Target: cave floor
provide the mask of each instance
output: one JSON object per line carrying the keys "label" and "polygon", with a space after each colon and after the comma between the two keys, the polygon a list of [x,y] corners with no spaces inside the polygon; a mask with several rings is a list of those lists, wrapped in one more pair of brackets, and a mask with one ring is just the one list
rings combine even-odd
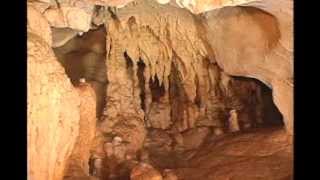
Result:
{"label": "cave floor", "polygon": [[161,156],[161,154],[153,155],[153,163],[160,169],[172,169],[181,180],[239,180],[288,180],[292,179],[293,165],[293,155],[292,136],[288,136],[283,128],[273,127],[266,128],[252,129],[248,131],[212,137],[205,142],[198,150],[192,150],[186,153],[178,155],[165,155]]}

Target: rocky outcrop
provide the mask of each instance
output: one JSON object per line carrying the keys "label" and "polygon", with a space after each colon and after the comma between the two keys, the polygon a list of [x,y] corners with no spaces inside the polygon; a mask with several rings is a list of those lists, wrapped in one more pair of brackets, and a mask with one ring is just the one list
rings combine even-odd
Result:
{"label": "rocky outcrop", "polygon": [[81,37],[77,36],[71,39],[64,45],[53,49],[59,61],[63,66],[66,73],[70,79],[73,85],[78,86],[81,78],[85,81],[91,84],[95,92],[96,98],[96,113],[98,118],[100,118],[103,109],[105,105],[105,92],[107,80],[106,76],[105,55],[105,32],[104,28],[100,28],[95,30],[92,30],[82,36]]}
{"label": "rocky outcrop", "polygon": [[[115,168],[128,159],[134,158],[141,148],[152,149],[161,153],[181,150],[193,152],[211,135],[221,135],[225,132],[235,132],[250,127],[255,123],[259,123],[262,115],[262,102],[260,86],[256,82],[243,81],[231,76],[242,76],[256,78],[272,88],[274,101],[283,115],[285,124],[289,134],[293,134],[293,79],[292,40],[292,1],[283,0],[276,4],[274,0],[266,1],[192,1],[186,0],[177,2],[145,0],[131,2],[126,0],[67,0],[51,1],[28,1],[28,169],[30,179],[60,179],[65,175],[75,177],[88,178],[88,170],[89,150],[92,144],[93,153]],[[106,26],[107,31],[88,31],[102,24]],[[96,131],[94,113],[97,105],[97,117],[101,120]],[[95,99],[92,94],[92,89],[84,85],[82,81],[89,81],[96,95]],[[236,156],[234,150],[226,148],[227,156]],[[121,143],[116,145],[110,142],[116,137],[121,139]],[[62,66],[57,63],[51,48],[55,46],[55,53]],[[224,171],[223,169],[211,176],[219,178]],[[122,8],[104,8],[104,4]],[[90,33],[100,34],[90,39]],[[254,7],[227,7],[237,5]],[[70,85],[70,79],[73,85],[78,86],[78,90]],[[162,177],[157,172],[155,178]],[[194,15],[201,12],[205,12],[200,15]],[[111,143],[112,154],[109,147]]]}
{"label": "rocky outcrop", "polygon": [[27,10],[27,25],[28,31],[31,31],[39,36],[50,46],[52,46],[52,33],[47,19],[37,10],[33,4],[28,3]]}
{"label": "rocky outcrop", "polygon": [[[204,27],[208,31],[204,37],[208,42],[215,54],[219,66],[230,75],[244,76],[257,78],[274,89],[286,89],[290,93],[281,95],[280,90],[274,100],[283,114],[288,132],[292,134],[293,128],[293,104],[288,102],[280,102],[281,96],[288,96],[292,102],[293,94],[293,63],[292,54],[293,50],[292,21],[292,1],[288,0],[274,1],[275,0],[265,1],[253,1],[249,0],[225,1],[189,1],[176,1],[175,7],[184,7],[196,14],[205,12],[207,17],[204,23],[209,25]],[[99,16],[98,20],[105,16],[103,11],[95,9],[93,5],[106,5],[123,7],[121,9],[132,9],[146,3],[142,1],[133,2],[129,1],[103,1],[93,0],[89,1],[77,0],[69,1],[58,1],[59,5],[52,3],[49,8],[43,5],[48,1],[30,1],[35,8],[45,15],[52,27],[67,27],[82,31],[87,31],[90,27],[89,22]],[[247,33],[245,43],[238,43],[237,36],[241,37],[243,33],[252,31],[258,36],[251,36]],[[146,12],[154,7],[159,7],[159,5],[155,5],[155,1],[148,1],[147,6],[140,11]],[[160,4],[169,4],[165,6],[168,11],[175,11],[173,2],[165,2],[161,1]],[[249,26],[251,30],[240,33],[236,30]],[[66,13],[69,8],[78,8],[75,14],[71,13]],[[85,11],[86,17],[78,21],[82,11]],[[250,8],[230,7],[238,5],[258,8],[259,9]],[[144,19],[144,24],[152,24],[151,20]],[[151,68],[151,77],[155,75],[154,68]],[[254,43],[257,39],[260,43],[256,48]],[[60,18],[49,18],[56,17],[54,14],[61,16],[60,21],[56,22]],[[240,17],[241,19],[238,23],[234,17]],[[246,63],[243,63],[242,57],[246,57]],[[229,41],[222,46],[220,42]],[[218,39],[214,34],[221,34]],[[170,68],[165,68],[167,75]],[[189,93],[195,89],[189,88]],[[231,52],[225,53],[229,48]],[[227,32],[228,27],[233,27]],[[85,19],[87,19],[84,23],[80,23]],[[246,49],[244,51],[240,50],[242,48]],[[114,11],[115,15],[119,12]],[[218,19],[224,19],[222,22]],[[180,58],[185,59],[182,55]],[[159,78],[161,83],[162,77]],[[71,18],[76,16],[76,19]],[[214,11],[208,11],[215,9]],[[171,56],[169,52],[168,56]]]}
{"label": "rocky outcrop", "polygon": [[[231,7],[208,13],[207,24],[208,28],[206,35],[210,44],[214,49],[217,62],[221,68],[229,74],[240,76],[253,77],[259,79],[273,89],[274,100],[278,106],[283,115],[287,130],[291,135],[293,132],[293,70],[292,47],[292,24],[289,19],[292,19],[289,15],[283,20],[272,15],[257,9],[250,7],[244,8]],[[290,9],[290,5],[283,7]],[[219,38],[214,37],[219,33]]]}
{"label": "rocky outcrop", "polygon": [[32,32],[28,32],[28,67],[27,75],[28,89],[28,105],[27,109],[28,127],[28,171],[29,179],[37,179],[60,180],[63,176],[67,160],[71,154],[75,143],[78,136],[80,115],[79,106],[80,104],[79,95],[73,87],[65,73],[63,68],[56,59],[52,50],[48,44],[43,38]]}
{"label": "rocky outcrop", "polygon": [[94,91],[90,84],[85,83],[81,83],[81,85],[77,88],[80,98],[80,113],[79,130],[79,134],[71,155],[68,161],[67,167],[64,176],[68,177],[69,176],[74,177],[89,176],[89,167],[90,151],[92,147],[92,142],[95,136],[96,132],[96,101]]}
{"label": "rocky outcrop", "polygon": [[288,179],[286,180],[292,179],[293,162],[292,151],[292,142],[290,136],[282,129],[266,129],[264,130],[254,131],[244,134],[239,134],[236,136],[230,134],[220,138],[214,138],[199,150],[193,158],[186,161],[184,165],[179,168],[174,169],[174,173],[178,176],[178,179],[186,179],[190,180],[203,179],[213,179],[217,180],[232,179],[250,179],[254,180],[263,179]]}
{"label": "rocky outcrop", "polygon": [[[182,9],[169,6],[163,7],[152,1],[143,1],[119,10],[116,15],[110,15],[106,25],[107,29],[107,62],[106,60],[108,82],[107,93],[107,106],[104,112],[105,116],[104,121],[101,126],[103,132],[116,134],[122,132],[119,136],[131,143],[133,152],[141,148],[146,135],[145,127],[165,130],[174,136],[178,133],[201,126],[224,129],[231,109],[239,111],[239,120],[241,124],[253,123],[261,111],[258,91],[260,87],[256,83],[236,80],[223,72],[216,64],[216,58],[215,54],[205,38],[198,20],[190,13]],[[136,136],[126,136],[123,132],[133,132]],[[252,106],[259,108],[253,109],[247,109]],[[161,19],[157,14],[162,14]],[[253,101],[255,105],[249,103]]]}

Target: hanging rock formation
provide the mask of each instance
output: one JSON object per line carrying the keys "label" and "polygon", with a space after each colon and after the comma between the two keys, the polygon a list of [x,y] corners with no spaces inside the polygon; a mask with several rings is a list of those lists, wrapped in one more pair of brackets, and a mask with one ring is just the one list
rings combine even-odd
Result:
{"label": "hanging rock formation", "polygon": [[[137,153],[146,150],[151,152],[192,151],[202,146],[204,141],[211,135],[221,135],[229,131],[227,123],[230,111],[236,112],[240,131],[259,123],[262,112],[262,102],[260,86],[256,83],[239,80],[231,76],[241,76],[255,78],[263,82],[273,90],[273,99],[283,116],[287,133],[293,135],[293,77],[292,0],[254,0],[197,0],[193,1],[141,0],[136,1],[126,0],[28,0],[28,175],[30,179],[60,180],[65,176],[88,178],[90,153],[95,155],[103,162],[113,167],[118,167],[136,158]],[[91,40],[84,32],[91,33],[90,29],[105,37]],[[121,138],[122,142],[115,147],[112,142],[115,137]],[[85,81],[92,85],[81,86],[82,75],[86,77]],[[154,168],[155,179],[162,179],[161,174]],[[89,68],[80,72],[72,71],[80,66]],[[104,25],[107,32],[97,30],[98,25]],[[135,178],[145,178],[139,171]],[[133,169],[131,165],[125,168],[127,173]],[[95,111],[100,121],[96,126]],[[104,145],[112,143],[111,150]],[[88,48],[86,52],[75,52]],[[149,158],[141,158],[149,163]],[[118,155],[110,157],[113,152]]]}
{"label": "hanging rock formation", "polygon": [[[245,97],[256,98],[251,92],[255,94],[259,87],[254,84],[245,82],[238,83],[222,71],[216,64],[215,54],[202,36],[201,26],[197,26],[195,17],[190,13],[179,8],[158,5],[153,1],[145,1],[131,4],[117,11],[116,15],[110,15],[106,25],[107,29],[107,74],[109,82],[107,90],[107,106],[104,113],[105,119],[101,126],[103,132],[117,134],[131,143],[131,150],[135,151],[141,148],[146,135],[145,128],[154,128],[168,130],[172,134],[179,133],[200,126],[204,126],[223,129],[224,123],[228,118],[228,109],[237,109],[242,115],[242,123],[250,123],[254,118],[248,117],[251,112],[245,107],[249,107]],[[125,136],[123,132],[133,132],[136,136]],[[255,103],[259,107],[260,102]]]}

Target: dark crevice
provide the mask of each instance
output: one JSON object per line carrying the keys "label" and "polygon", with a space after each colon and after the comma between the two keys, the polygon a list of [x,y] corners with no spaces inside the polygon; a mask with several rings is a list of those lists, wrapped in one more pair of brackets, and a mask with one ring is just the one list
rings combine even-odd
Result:
{"label": "dark crevice", "polygon": [[165,88],[163,82],[160,86],[160,84],[159,80],[157,76],[156,75],[153,81],[150,77],[149,83],[149,87],[151,91],[152,97],[152,102],[160,102],[160,98],[164,96],[165,94]]}
{"label": "dark crevice", "polygon": [[196,96],[194,100],[194,102],[197,106],[199,109],[201,106],[201,101],[200,88],[198,76],[197,75],[195,79],[196,91]]}
{"label": "dark crevice", "polygon": [[253,78],[241,77],[233,77],[235,80],[233,86],[235,87],[239,87],[239,84],[248,84],[253,88],[247,88],[250,90],[246,93],[248,94],[242,101],[246,101],[246,105],[250,110],[250,114],[252,115],[251,119],[254,121],[258,120],[257,119],[257,115],[253,112],[259,111],[257,105],[261,104],[260,105],[261,110],[262,114],[263,124],[265,126],[284,126],[283,117],[281,113],[276,106],[273,101],[272,92],[272,90],[259,80]]}
{"label": "dark crevice", "polygon": [[124,55],[126,62],[126,68],[128,69],[133,67],[133,63],[132,59],[128,56],[127,52],[125,50]]}
{"label": "dark crevice", "polygon": [[90,83],[95,92],[96,98],[96,115],[99,120],[106,105],[105,97],[106,98],[107,79],[106,60],[106,32],[104,26],[99,26],[99,29],[91,30],[81,36],[76,36],[64,45],[60,47],[54,49],[55,54],[58,60],[64,68],[67,76],[68,76],[73,86],[77,87],[77,86],[81,85],[80,79],[84,79],[86,83]]}
{"label": "dark crevice", "polygon": [[183,86],[181,76],[179,71],[176,66],[174,62],[172,62],[171,67],[171,71],[169,77],[169,98],[171,106],[171,120],[174,124],[175,123],[183,122],[184,118],[183,113],[186,108],[188,104],[188,99]]}
{"label": "dark crevice", "polygon": [[140,105],[142,110],[145,111],[145,79],[144,74],[145,66],[146,66],[144,62],[140,59],[139,60],[137,63],[138,68],[137,75],[139,83],[140,91],[140,103],[141,103]]}

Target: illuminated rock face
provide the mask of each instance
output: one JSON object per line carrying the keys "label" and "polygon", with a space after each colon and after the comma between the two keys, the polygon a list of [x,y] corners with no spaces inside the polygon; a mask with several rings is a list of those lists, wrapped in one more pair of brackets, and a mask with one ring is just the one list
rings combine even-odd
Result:
{"label": "illuminated rock face", "polygon": [[[174,4],[181,8],[185,8],[196,14],[206,12],[208,17],[206,21],[209,27],[207,28],[208,34],[220,34],[205,37],[217,56],[217,62],[229,75],[233,75],[253,77],[262,81],[271,87],[280,86],[272,88],[280,91],[276,93],[275,101],[283,115],[289,132],[292,134],[293,124],[293,104],[288,102],[284,103],[276,99],[286,99],[280,96],[287,96],[292,102],[293,82],[292,83],[293,72],[292,17],[293,8],[292,1],[288,0],[275,1],[257,0],[195,0],[193,1],[185,0],[183,1],[160,1],[159,4],[166,4],[166,11],[171,11]],[[148,12],[158,6],[154,4],[157,1],[146,1],[148,5],[141,6],[141,4],[145,4],[144,1],[100,0],[90,0],[86,1],[82,0],[72,0],[68,1],[59,1],[61,5],[61,9],[55,9],[54,4],[49,4],[54,7],[39,9],[39,4],[33,3],[34,7],[38,8],[48,20],[51,26],[56,27],[68,27],[78,31],[87,31],[90,27],[90,20],[95,18],[93,5],[106,5],[122,7],[121,9],[139,9],[144,12]],[[262,42],[271,43],[267,45],[261,43],[252,48],[244,43],[233,42],[247,32],[248,41],[254,42],[259,38]],[[255,7],[265,11],[271,13],[272,17],[258,11],[249,9],[241,10],[231,7],[237,5]],[[246,52],[239,52],[232,50],[226,53],[228,49],[236,48],[240,51],[239,47],[244,48]],[[246,62],[240,61],[241,57],[236,57],[242,54],[247,58]],[[230,43],[223,45],[218,42],[226,40]],[[290,93],[282,95],[283,89],[287,89]],[[258,35],[257,39],[250,35],[252,32]],[[240,22],[236,22],[235,17],[241,17]],[[150,24],[147,19],[143,24]],[[42,0],[42,4],[50,3]],[[280,31],[275,33],[275,27]],[[72,8],[77,10],[71,13]],[[228,29],[233,32],[224,31]],[[219,21],[219,25],[214,24]],[[241,31],[249,27],[246,31]],[[265,49],[263,46],[269,46]],[[186,16],[182,14],[178,16]],[[253,54],[249,56],[246,54]]]}
{"label": "illuminated rock face", "polygon": [[79,130],[79,134],[75,145],[72,153],[68,161],[67,168],[65,171],[65,176],[79,177],[84,176],[89,176],[89,165],[88,161],[90,157],[90,151],[92,147],[92,143],[95,136],[96,130],[96,100],[94,91],[90,84],[86,83],[82,83],[77,89],[80,97],[80,113]]}
{"label": "illuminated rock face", "polygon": [[72,151],[78,135],[79,129],[79,122],[80,118],[79,107],[80,103],[78,94],[71,84],[65,73],[63,68],[57,61],[52,50],[46,42],[39,36],[29,31],[28,36],[28,109],[28,174],[30,179],[42,179],[55,180],[62,179],[67,160]]}
{"label": "illuminated rock face", "polygon": [[[231,75],[251,77],[257,78],[272,88],[274,100],[279,109],[283,114],[286,127],[289,133],[293,134],[293,75],[292,42],[292,29],[287,25],[285,29],[283,23],[288,23],[291,17],[289,15],[286,20],[278,19],[272,15],[251,7],[241,8],[230,7],[208,13],[207,24],[208,28],[207,35],[208,41],[214,49],[216,59],[220,67],[226,72]],[[219,38],[215,37],[219,34]]]}
{"label": "illuminated rock face", "polygon": [[[240,124],[251,122],[248,116],[247,102],[243,97],[252,97],[247,92],[256,91],[259,87],[253,83],[240,83],[230,76],[254,77],[273,89],[273,99],[283,116],[287,132],[293,135],[293,90],[292,1],[231,1],[195,1],[159,1],[149,0],[133,2],[129,1],[117,1],[92,0],[82,1],[61,1],[61,9],[50,1],[28,2],[28,173],[31,179],[62,179],[66,172],[67,167],[78,167],[72,176],[83,177],[87,176],[90,145],[95,133],[100,133],[100,140],[94,139],[102,145],[106,134],[120,136],[125,142],[125,153],[132,155],[141,149],[150,138],[159,139],[150,148],[161,144],[164,151],[182,147],[189,150],[197,148],[210,133],[222,135],[224,123],[221,119],[226,120],[231,109],[236,110]],[[88,31],[92,26],[93,19],[104,23],[107,29],[105,33],[107,47],[92,47],[94,52],[106,54],[105,63],[107,70],[101,72],[106,73],[109,85],[102,88],[92,82],[95,91],[106,91],[106,108],[97,132],[95,125],[95,106],[91,88],[78,89],[72,86],[63,69],[52,52],[52,47],[59,47],[69,42],[77,33]],[[94,4],[103,5],[107,4],[121,8],[111,12],[107,11],[96,20]],[[253,7],[223,7],[239,4]],[[62,30],[59,37],[51,35]],[[150,129],[157,129],[156,133],[152,134]],[[201,12],[206,12],[200,16],[193,15]],[[58,28],[70,28],[68,31]],[[103,97],[98,97],[102,102]],[[173,147],[174,142],[178,144]],[[170,137],[175,137],[174,141]]]}

